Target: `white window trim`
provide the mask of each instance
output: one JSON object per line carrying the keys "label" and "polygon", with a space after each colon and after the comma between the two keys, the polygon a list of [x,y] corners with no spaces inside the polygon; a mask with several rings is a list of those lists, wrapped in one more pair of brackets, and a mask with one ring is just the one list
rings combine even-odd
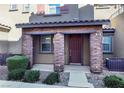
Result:
{"label": "white window trim", "polygon": [[[40,52],[43,53],[52,53],[53,52],[52,49],[52,35],[42,35],[45,36],[50,36],[51,40],[51,42],[50,43],[46,42],[42,42],[43,37],[42,36],[41,34],[40,41]],[[42,44],[50,44],[50,51],[43,51],[42,48]]]}
{"label": "white window trim", "polygon": [[[104,51],[103,49],[103,53],[112,53],[113,51],[113,40],[112,36],[103,36],[103,38],[106,37],[110,37],[111,39],[110,50],[108,51]],[[104,44],[102,40],[102,46]]]}
{"label": "white window trim", "polygon": [[[17,4],[10,4],[10,9],[8,10],[14,10],[12,11],[17,10]],[[16,8],[13,8],[13,5],[16,5]]]}
{"label": "white window trim", "polygon": [[[30,12],[30,5],[31,4],[24,4],[23,4],[23,12]],[[29,9],[27,10],[24,8],[27,7],[27,5],[29,6],[28,7]]]}
{"label": "white window trim", "polygon": [[45,5],[45,14],[48,15],[56,15],[60,13],[50,13],[50,8],[55,8],[56,10],[56,6],[53,6]]}

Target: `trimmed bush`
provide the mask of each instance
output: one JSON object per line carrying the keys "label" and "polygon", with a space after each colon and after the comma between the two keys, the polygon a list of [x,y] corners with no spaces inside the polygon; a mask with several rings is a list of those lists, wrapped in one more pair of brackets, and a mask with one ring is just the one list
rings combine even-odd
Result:
{"label": "trimmed bush", "polygon": [[105,86],[109,88],[120,88],[124,87],[124,82],[121,78],[114,75],[110,75],[112,76],[106,76],[103,80]]}
{"label": "trimmed bush", "polygon": [[16,56],[8,57],[6,60],[9,72],[10,71],[15,70],[16,69],[20,69],[18,68],[23,69],[27,69],[28,63],[29,61],[27,57],[25,56],[24,56],[14,55]]}
{"label": "trimmed bush", "polygon": [[24,82],[28,82],[32,83],[38,81],[39,80],[40,72],[35,70],[27,70],[25,73],[24,78]]}
{"label": "trimmed bush", "polygon": [[8,80],[20,80],[24,77],[25,71],[25,69],[16,69],[8,73]]}
{"label": "trimmed bush", "polygon": [[42,82],[46,84],[52,85],[59,82],[60,80],[59,81],[60,76],[59,73],[55,72],[54,72],[49,75],[48,76],[48,77]]}

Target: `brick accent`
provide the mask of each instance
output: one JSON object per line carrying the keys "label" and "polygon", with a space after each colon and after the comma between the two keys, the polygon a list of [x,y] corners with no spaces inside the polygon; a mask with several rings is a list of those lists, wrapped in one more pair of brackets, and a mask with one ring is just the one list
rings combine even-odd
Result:
{"label": "brick accent", "polygon": [[53,44],[54,42],[54,71],[58,72],[62,72],[64,69],[64,35],[60,33],[58,33],[54,35]]}
{"label": "brick accent", "polygon": [[30,62],[30,67],[32,67],[33,63],[33,39],[31,35],[24,35],[23,33],[22,38],[22,53],[28,57]]}
{"label": "brick accent", "polygon": [[90,36],[90,66],[91,72],[97,73],[101,73],[102,72],[103,60],[102,44],[102,31],[97,30],[97,32],[96,33],[92,33]]}

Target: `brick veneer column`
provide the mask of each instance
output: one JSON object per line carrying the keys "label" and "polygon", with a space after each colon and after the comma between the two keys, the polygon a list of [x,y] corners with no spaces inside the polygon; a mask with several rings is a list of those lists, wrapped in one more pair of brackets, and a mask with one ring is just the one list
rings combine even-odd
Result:
{"label": "brick veneer column", "polygon": [[30,62],[30,67],[32,67],[33,63],[33,39],[31,35],[24,35],[23,33],[22,40],[22,53],[28,57]]}
{"label": "brick veneer column", "polygon": [[90,36],[90,68],[91,72],[97,73],[101,73],[102,71],[103,63],[103,59],[102,44],[102,31],[97,31],[96,33],[92,33]]}
{"label": "brick veneer column", "polygon": [[62,72],[64,69],[64,35],[60,33],[58,33],[54,35],[53,44],[54,42],[54,71],[58,72]]}

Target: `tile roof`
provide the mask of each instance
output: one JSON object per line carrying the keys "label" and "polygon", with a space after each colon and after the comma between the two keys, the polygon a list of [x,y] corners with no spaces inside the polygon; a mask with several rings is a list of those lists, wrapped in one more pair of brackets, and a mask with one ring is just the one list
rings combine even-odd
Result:
{"label": "tile roof", "polygon": [[11,27],[0,23],[0,26],[5,27],[9,29],[11,28]]}
{"label": "tile roof", "polygon": [[77,20],[67,21],[63,21],[49,22],[36,22],[32,23],[34,22],[30,23],[31,22],[27,23],[22,23],[16,24],[16,27],[19,28],[26,28],[39,27],[53,27],[66,26],[75,26],[88,25],[99,25],[106,24],[110,23],[110,20],[108,19],[103,19],[99,20]]}
{"label": "tile roof", "polygon": [[115,28],[103,28],[103,33],[114,33],[115,32]]}

